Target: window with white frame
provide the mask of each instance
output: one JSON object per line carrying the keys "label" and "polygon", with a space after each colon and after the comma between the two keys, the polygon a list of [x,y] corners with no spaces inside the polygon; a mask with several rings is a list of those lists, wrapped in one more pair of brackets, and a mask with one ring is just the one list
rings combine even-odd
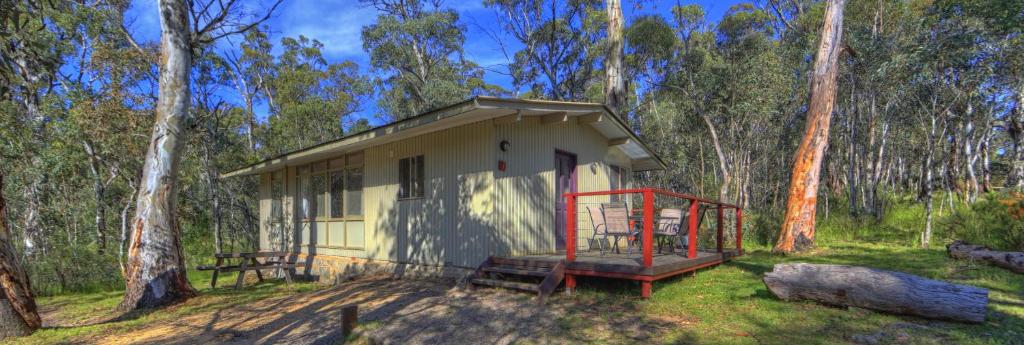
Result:
{"label": "window with white frame", "polygon": [[316,240],[305,240],[307,245],[315,245],[319,247],[361,248],[363,244],[363,211],[362,207],[363,169],[363,153],[355,153],[325,161],[318,162],[299,167],[297,179],[299,195],[299,213],[305,227],[303,231],[311,232],[315,231],[316,236],[304,234],[303,239],[312,238]]}
{"label": "window with white frame", "polygon": [[399,159],[399,199],[405,199],[422,198],[424,195],[424,156],[421,155],[412,157]]}

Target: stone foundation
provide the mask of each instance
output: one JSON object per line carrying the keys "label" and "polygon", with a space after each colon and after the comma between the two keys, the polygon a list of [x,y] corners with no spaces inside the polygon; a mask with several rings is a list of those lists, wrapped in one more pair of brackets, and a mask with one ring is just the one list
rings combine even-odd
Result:
{"label": "stone foundation", "polygon": [[297,265],[295,274],[299,279],[303,278],[330,284],[337,284],[363,275],[374,274],[389,274],[396,278],[417,278],[461,280],[473,272],[473,269],[460,267],[436,265],[428,265],[401,263],[389,261],[325,255],[313,255],[299,254],[295,260]]}

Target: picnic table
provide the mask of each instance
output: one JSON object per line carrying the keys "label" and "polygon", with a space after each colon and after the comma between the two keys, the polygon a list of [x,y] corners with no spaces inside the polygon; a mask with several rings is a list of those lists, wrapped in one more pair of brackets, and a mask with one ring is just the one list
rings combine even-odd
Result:
{"label": "picnic table", "polygon": [[[263,252],[253,252],[227,253],[215,254],[216,261],[216,265],[200,265],[195,268],[198,270],[212,270],[213,272],[211,283],[211,287],[215,288],[219,273],[224,272],[239,272],[235,286],[236,289],[242,287],[244,280],[245,273],[248,271],[255,271],[259,281],[263,283],[263,278],[261,270],[272,269],[283,270],[285,279],[288,284],[292,284],[291,270],[295,268],[296,264],[288,261],[289,252],[279,251],[265,251]],[[226,261],[237,259],[241,261],[237,264],[231,264]]]}

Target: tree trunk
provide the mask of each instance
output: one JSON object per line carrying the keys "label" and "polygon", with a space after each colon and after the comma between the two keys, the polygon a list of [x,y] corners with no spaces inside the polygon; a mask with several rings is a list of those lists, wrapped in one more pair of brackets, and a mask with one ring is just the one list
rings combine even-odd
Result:
{"label": "tree trunk", "polygon": [[18,256],[15,251],[7,226],[5,201],[2,194],[3,186],[3,175],[0,171],[0,287],[4,293],[0,297],[0,339],[29,335],[35,330],[41,327],[41,320],[37,312],[36,306],[27,275],[22,267]]}
{"label": "tree trunk", "polygon": [[859,180],[856,172],[858,159],[857,158],[857,133],[859,113],[856,109],[856,99],[851,95],[850,100],[851,104],[848,117],[849,134],[847,175],[848,183],[849,212],[852,217],[857,217],[859,213],[858,202],[857,198],[859,191]]}
{"label": "tree trunk", "polygon": [[606,8],[608,19],[607,35],[608,39],[608,49],[605,62],[605,83],[604,88],[605,104],[617,114],[624,122],[629,123],[627,116],[624,111],[626,103],[626,94],[623,64],[623,51],[624,47],[623,34],[624,21],[620,0],[606,0]]}
{"label": "tree trunk", "polygon": [[772,252],[787,253],[804,250],[813,246],[814,242],[816,199],[824,151],[827,145],[830,122],[834,104],[843,17],[844,0],[829,0],[826,10],[821,40],[815,62],[811,86],[805,133],[795,156],[786,209],[779,238]]}
{"label": "tree trunk", "polygon": [[709,118],[706,114],[700,114],[711,135],[713,145],[719,164],[719,168],[722,173],[722,177],[721,186],[719,192],[719,200],[726,202],[729,202],[729,186],[732,181],[732,176],[728,167],[727,159],[723,152],[717,133],[717,131]]}
{"label": "tree trunk", "polygon": [[889,122],[883,120],[880,143],[878,146],[873,164],[872,171],[870,178],[870,190],[871,202],[870,207],[872,212],[876,219],[882,219],[882,207],[879,195],[879,185],[882,180],[883,170],[883,165],[885,150],[889,128]]}
{"label": "tree trunk", "polygon": [[106,186],[100,173],[100,159],[94,145],[88,140],[83,140],[82,143],[89,159],[90,172],[93,180],[95,211],[95,227],[97,239],[97,253],[101,255],[106,251],[106,207],[105,200]]}
{"label": "tree trunk", "polygon": [[972,286],[953,284],[899,272],[844,265],[822,265],[797,263],[793,264],[776,264],[773,271],[765,274],[764,283],[773,294],[786,301],[810,300],[832,305],[865,308],[888,313],[912,315],[926,318],[976,323],[984,322],[986,316],[989,290]]}
{"label": "tree trunk", "polygon": [[181,153],[186,137],[189,101],[189,76],[191,60],[187,2],[183,0],[160,0],[159,5],[162,33],[161,43],[162,61],[159,86],[159,100],[156,107],[156,120],[142,175],[128,257],[125,296],[118,308],[123,311],[160,306],[184,300],[197,294],[186,278],[186,270],[176,215],[177,181]]}
{"label": "tree trunk", "polygon": [[1006,180],[1006,187],[1013,189],[1019,192],[1024,192],[1024,85],[1023,83],[1017,93],[1017,105],[1011,112],[1007,131],[1010,137],[1011,147],[1009,154],[1012,164],[1011,169]]}
{"label": "tree trunk", "polygon": [[209,146],[216,145],[212,139],[211,142],[206,144],[204,148],[204,154],[203,159],[206,171],[205,176],[208,189],[208,193],[207,197],[211,204],[211,214],[213,226],[213,232],[215,244],[215,251],[218,255],[223,252],[222,228],[219,191],[218,170],[213,161],[213,154],[211,151],[215,149]]}
{"label": "tree trunk", "polygon": [[1024,274],[1024,252],[994,251],[986,247],[978,245],[973,245],[960,241],[955,241],[948,245],[947,249],[949,256],[955,259],[965,259],[985,261],[995,266],[1007,269],[1016,273],[1020,273]]}
{"label": "tree trunk", "polygon": [[123,207],[120,214],[121,222],[120,233],[118,245],[118,263],[122,278],[126,278],[127,269],[124,256],[125,256],[125,246],[127,242],[130,225],[129,212],[134,199],[130,199]]}

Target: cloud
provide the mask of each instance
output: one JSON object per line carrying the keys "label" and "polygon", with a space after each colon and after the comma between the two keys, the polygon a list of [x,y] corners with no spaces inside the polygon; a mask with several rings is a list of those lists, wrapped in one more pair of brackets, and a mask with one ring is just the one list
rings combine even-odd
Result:
{"label": "cloud", "polygon": [[341,58],[362,60],[366,59],[366,53],[362,50],[361,33],[362,27],[373,23],[377,15],[375,9],[362,5],[355,1],[335,1],[298,1],[290,3],[281,10],[280,15],[269,24],[275,38],[304,36],[318,40],[324,44],[323,53],[330,58]]}

